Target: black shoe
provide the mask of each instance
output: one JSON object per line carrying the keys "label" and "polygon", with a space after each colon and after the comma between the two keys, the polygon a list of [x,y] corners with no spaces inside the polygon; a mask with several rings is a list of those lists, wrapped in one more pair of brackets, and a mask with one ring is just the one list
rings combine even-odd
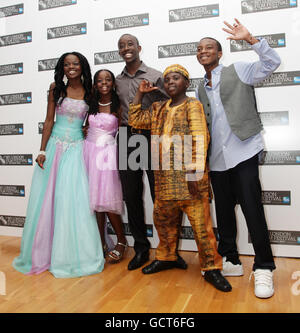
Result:
{"label": "black shoe", "polygon": [[143,268],[142,271],[145,274],[150,274],[159,272],[163,270],[166,270],[171,269],[176,267],[176,261],[168,261],[154,260],[151,264]]}
{"label": "black shoe", "polygon": [[182,257],[178,255],[178,257],[176,261],[175,262],[175,267],[181,269],[187,269],[188,265],[187,264]]}
{"label": "black shoe", "polygon": [[220,271],[220,270],[215,269],[215,270],[206,271],[204,275],[204,279],[208,282],[212,284],[215,288],[224,292],[228,292],[232,290],[232,288],[228,281],[224,278]]}
{"label": "black shoe", "polygon": [[128,270],[134,270],[141,267],[142,266],[149,260],[149,252],[139,252],[138,254],[137,252],[133,259],[129,262],[128,266]]}

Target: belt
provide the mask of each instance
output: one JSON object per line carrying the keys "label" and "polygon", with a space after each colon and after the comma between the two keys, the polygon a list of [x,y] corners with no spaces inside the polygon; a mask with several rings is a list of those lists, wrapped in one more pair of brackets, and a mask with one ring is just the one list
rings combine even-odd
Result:
{"label": "belt", "polygon": [[86,139],[88,141],[93,142],[95,143],[97,147],[104,147],[105,145],[109,145],[117,143],[115,138],[112,134],[114,133],[112,132],[110,132],[100,129],[101,128],[89,127],[88,132]]}

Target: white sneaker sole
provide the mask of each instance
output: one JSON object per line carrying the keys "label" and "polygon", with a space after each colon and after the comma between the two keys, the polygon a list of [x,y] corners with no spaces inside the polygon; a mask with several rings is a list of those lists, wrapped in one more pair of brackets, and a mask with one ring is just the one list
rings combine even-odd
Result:
{"label": "white sneaker sole", "polygon": [[272,297],[274,293],[273,276],[272,272],[269,270],[258,269],[251,273],[249,280],[250,280],[253,275],[254,277],[254,293],[256,297],[265,299],[268,298]]}
{"label": "white sneaker sole", "polygon": [[240,272],[225,272],[221,271],[221,273],[224,277],[229,276],[243,276],[244,274],[242,269]]}
{"label": "white sneaker sole", "polygon": [[[243,268],[242,264],[238,265],[234,265],[230,264],[230,265],[223,264],[223,270],[221,272],[223,276],[242,276],[244,275]],[[227,270],[226,268],[227,265]]]}
{"label": "white sneaker sole", "polygon": [[274,294],[274,290],[273,290],[268,294],[263,294],[259,295],[256,291],[255,294],[255,296],[258,298],[266,299],[272,297]]}

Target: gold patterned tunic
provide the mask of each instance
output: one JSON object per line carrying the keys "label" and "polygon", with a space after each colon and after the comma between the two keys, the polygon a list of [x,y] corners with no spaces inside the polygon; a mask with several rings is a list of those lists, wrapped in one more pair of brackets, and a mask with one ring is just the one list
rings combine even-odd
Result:
{"label": "gold patterned tunic", "polygon": [[201,192],[209,190],[208,175],[208,171],[206,162],[207,150],[209,142],[209,134],[202,105],[196,98],[188,97],[183,103],[177,106],[170,106],[172,100],[157,102],[153,103],[150,109],[142,110],[140,105],[130,104],[129,118],[128,121],[129,125],[137,129],[151,129],[152,153],[152,168],[154,169],[155,181],[155,195],[158,200],[182,200],[201,199],[201,194],[195,198],[189,192],[187,182],[188,178],[187,173],[196,171],[194,176],[198,177],[198,185]]}

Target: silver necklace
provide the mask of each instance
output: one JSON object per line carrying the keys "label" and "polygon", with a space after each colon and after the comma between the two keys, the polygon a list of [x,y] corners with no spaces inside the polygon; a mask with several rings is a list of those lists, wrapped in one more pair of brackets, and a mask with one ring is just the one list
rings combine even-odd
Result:
{"label": "silver necklace", "polygon": [[112,104],[112,101],[108,102],[110,103],[103,104],[99,102],[98,101],[98,105],[104,107],[109,105]]}

